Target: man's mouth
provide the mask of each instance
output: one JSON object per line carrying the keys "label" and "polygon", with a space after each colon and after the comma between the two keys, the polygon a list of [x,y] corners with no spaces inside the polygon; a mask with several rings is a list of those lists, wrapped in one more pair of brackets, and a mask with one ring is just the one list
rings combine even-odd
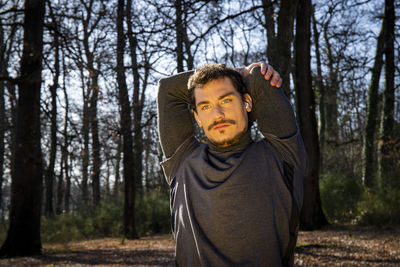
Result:
{"label": "man's mouth", "polygon": [[223,123],[221,124],[217,124],[214,128],[214,130],[218,130],[231,126],[228,124]]}
{"label": "man's mouth", "polygon": [[208,129],[209,131],[213,129],[215,130],[219,130],[236,124],[235,120],[229,119],[224,119],[222,120],[213,122],[212,124],[208,126]]}

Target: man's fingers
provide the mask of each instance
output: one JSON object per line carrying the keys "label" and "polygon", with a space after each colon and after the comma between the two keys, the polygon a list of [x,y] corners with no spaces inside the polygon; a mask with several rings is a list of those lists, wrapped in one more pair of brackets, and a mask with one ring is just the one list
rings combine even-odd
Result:
{"label": "man's fingers", "polygon": [[270,84],[273,86],[280,87],[282,83],[282,80],[279,73],[272,69],[272,78]]}
{"label": "man's fingers", "polygon": [[280,88],[282,84],[282,80],[280,77],[277,83],[276,82],[276,87],[279,88]]}
{"label": "man's fingers", "polygon": [[272,66],[271,66],[267,64],[267,70],[264,76],[266,80],[269,80],[274,73],[275,72]]}
{"label": "man's fingers", "polygon": [[242,75],[245,79],[247,76],[253,68],[258,66],[261,67],[261,74],[264,76],[265,80],[271,80],[270,83],[273,86],[275,86],[279,88],[282,84],[282,80],[279,73],[274,70],[272,66],[268,64],[264,61],[259,61],[261,62],[253,63],[245,68]]}
{"label": "man's fingers", "polygon": [[261,71],[262,71],[264,67],[264,73],[267,65],[265,62],[255,62],[257,63],[253,63],[246,67],[246,68],[249,72],[255,67],[259,66],[261,67]]}
{"label": "man's fingers", "polygon": [[263,62],[259,62],[260,68],[261,66],[261,74],[264,75],[265,75],[268,67],[269,66],[266,62],[262,61]]}

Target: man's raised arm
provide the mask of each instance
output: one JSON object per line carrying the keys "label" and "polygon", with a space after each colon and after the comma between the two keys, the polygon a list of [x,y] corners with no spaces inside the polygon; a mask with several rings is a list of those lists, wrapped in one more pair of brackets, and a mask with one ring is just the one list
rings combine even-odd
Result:
{"label": "man's raised arm", "polygon": [[284,138],[292,136],[296,133],[297,127],[294,113],[290,103],[281,89],[270,85],[270,84],[261,73],[260,67],[254,67],[251,71],[246,81],[247,86],[253,101],[253,108],[250,115],[252,120],[257,120],[259,130],[261,131],[264,136],[271,135],[275,136],[279,138]]}
{"label": "man's raised arm", "polygon": [[[289,101],[281,89],[271,86],[260,73],[260,69],[256,66],[251,72],[246,82],[251,96],[253,100],[253,107],[250,120],[257,120],[258,128],[267,140],[275,147],[282,157],[283,161],[289,164],[287,166],[288,173],[292,172],[293,176],[292,182],[293,188],[292,194],[297,207],[297,211],[300,211],[303,199],[303,177],[307,174],[308,157],[300,134],[297,127],[294,111]],[[297,233],[296,227],[297,223],[293,223],[291,227],[295,227],[289,231],[293,233]],[[294,247],[289,248],[294,250]]]}
{"label": "man's raised arm", "polygon": [[171,157],[180,145],[189,137],[193,136],[194,132],[191,116],[188,106],[190,102],[187,91],[187,83],[189,78],[193,73],[193,71],[180,73],[175,75],[160,79],[158,86],[158,94],[157,98],[158,110],[158,128],[161,146],[164,154],[166,158]]}

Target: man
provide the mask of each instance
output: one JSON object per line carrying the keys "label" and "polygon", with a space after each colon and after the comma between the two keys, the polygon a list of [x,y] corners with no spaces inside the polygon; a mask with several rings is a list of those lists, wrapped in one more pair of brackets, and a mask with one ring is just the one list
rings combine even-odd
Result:
{"label": "man", "polygon": [[[193,72],[182,73],[160,80],[158,95],[159,134],[163,152],[167,159],[162,164],[166,177],[171,189],[172,228],[176,246],[176,262],[178,266],[293,266],[294,252],[298,227],[298,217],[303,197],[302,182],[307,162],[307,158],[291,106],[280,88],[271,86],[266,80],[272,77],[272,84],[280,86],[280,76],[267,64],[252,64],[240,73],[221,64],[205,66]],[[203,144],[195,139],[191,113],[187,106],[190,105],[196,122],[203,130],[207,138],[207,144]],[[259,129],[265,138],[257,143],[251,140],[249,126],[256,119]],[[261,65],[261,70],[253,66]],[[247,75],[246,84],[242,81]]]}

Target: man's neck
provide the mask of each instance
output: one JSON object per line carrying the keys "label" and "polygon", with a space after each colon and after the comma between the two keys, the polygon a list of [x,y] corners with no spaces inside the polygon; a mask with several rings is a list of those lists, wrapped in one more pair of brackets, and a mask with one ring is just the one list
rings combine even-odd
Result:
{"label": "man's neck", "polygon": [[218,153],[229,152],[233,151],[236,152],[240,152],[246,149],[246,148],[252,141],[250,133],[250,129],[249,129],[241,135],[242,136],[238,138],[238,141],[228,146],[218,146],[207,140],[207,143],[209,147],[209,151],[212,152]]}

